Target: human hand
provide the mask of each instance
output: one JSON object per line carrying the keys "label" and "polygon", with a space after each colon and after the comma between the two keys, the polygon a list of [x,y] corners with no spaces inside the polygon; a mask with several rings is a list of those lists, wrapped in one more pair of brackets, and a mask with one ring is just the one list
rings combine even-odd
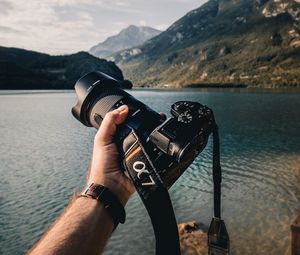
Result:
{"label": "human hand", "polygon": [[134,192],[135,188],[131,180],[120,170],[119,161],[119,154],[116,145],[113,140],[118,125],[124,122],[128,114],[128,107],[124,105],[117,109],[106,114],[98,131],[95,137],[94,142],[93,154],[91,163],[90,170],[87,180],[88,184],[93,183],[102,185],[106,187],[117,196],[120,202],[125,205],[129,198]]}

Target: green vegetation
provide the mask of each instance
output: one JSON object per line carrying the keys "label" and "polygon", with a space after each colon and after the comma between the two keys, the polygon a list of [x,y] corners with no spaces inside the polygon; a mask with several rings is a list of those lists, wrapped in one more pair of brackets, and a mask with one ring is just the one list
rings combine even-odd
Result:
{"label": "green vegetation", "polygon": [[135,86],[148,87],[184,87],[193,84],[207,85],[220,84],[242,84],[255,87],[283,87],[300,86],[300,4],[293,0],[271,0],[267,1],[243,0],[236,1],[230,0],[211,0],[197,9],[192,11],[176,22],[166,31],[139,47],[141,54],[131,56],[123,51],[112,56],[115,61],[122,69],[125,76],[133,81]]}
{"label": "green vegetation", "polygon": [[0,89],[73,89],[76,81],[83,75],[89,72],[96,70],[104,72],[121,81],[127,86],[129,86],[128,82],[123,82],[123,76],[121,70],[112,62],[96,58],[85,52],[80,52],[72,55],[56,56],[52,56],[45,54],[13,48],[0,47]]}

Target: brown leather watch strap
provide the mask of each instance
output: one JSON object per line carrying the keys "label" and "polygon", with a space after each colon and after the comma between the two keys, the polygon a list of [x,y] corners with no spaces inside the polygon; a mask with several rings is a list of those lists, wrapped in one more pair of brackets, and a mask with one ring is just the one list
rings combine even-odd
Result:
{"label": "brown leather watch strap", "polygon": [[116,228],[119,223],[124,223],[125,221],[126,215],[125,210],[123,206],[115,195],[107,188],[102,185],[98,184],[90,183],[92,184],[88,185],[82,193],[81,196],[89,197],[100,201],[109,212],[113,219],[114,223],[114,229]]}

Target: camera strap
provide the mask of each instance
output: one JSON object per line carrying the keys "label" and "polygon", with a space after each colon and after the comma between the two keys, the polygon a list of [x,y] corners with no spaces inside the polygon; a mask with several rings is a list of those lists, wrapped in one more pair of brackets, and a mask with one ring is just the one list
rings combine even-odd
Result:
{"label": "camera strap", "polygon": [[[123,164],[135,186],[149,214],[154,230],[156,242],[156,255],[166,255],[164,254],[180,255],[180,248],[177,224],[173,208],[168,191],[164,186],[162,181],[146,150],[138,136],[133,129],[130,134],[125,138],[123,145],[123,149],[125,153]],[[213,175],[214,197],[214,214],[208,232],[208,255],[228,255],[230,252],[229,236],[224,222],[221,218],[221,185],[222,177],[220,161],[220,151],[218,127],[215,123],[212,131],[213,143]]]}
{"label": "camera strap", "polygon": [[135,131],[133,129],[130,134],[126,138],[123,143],[123,149],[125,153],[123,164],[135,186],[135,187],[143,202],[149,214],[154,230],[156,242],[156,255],[164,255],[169,254],[176,255],[180,255],[180,248],[177,224],[168,190],[164,187],[163,183],[145,148]]}
{"label": "camera strap", "polygon": [[212,219],[208,232],[208,255],[226,255],[230,254],[230,242],[228,233],[224,222],[221,218],[221,185],[222,177],[220,161],[220,147],[219,138],[218,127],[215,123],[212,131],[213,141],[213,175],[214,197],[214,216]]}

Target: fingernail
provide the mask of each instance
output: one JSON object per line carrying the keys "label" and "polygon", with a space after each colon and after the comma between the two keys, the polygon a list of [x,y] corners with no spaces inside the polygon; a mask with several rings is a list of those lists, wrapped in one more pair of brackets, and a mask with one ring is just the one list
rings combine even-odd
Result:
{"label": "fingernail", "polygon": [[127,107],[126,105],[125,105],[123,105],[118,108],[116,109],[120,112],[124,111]]}

